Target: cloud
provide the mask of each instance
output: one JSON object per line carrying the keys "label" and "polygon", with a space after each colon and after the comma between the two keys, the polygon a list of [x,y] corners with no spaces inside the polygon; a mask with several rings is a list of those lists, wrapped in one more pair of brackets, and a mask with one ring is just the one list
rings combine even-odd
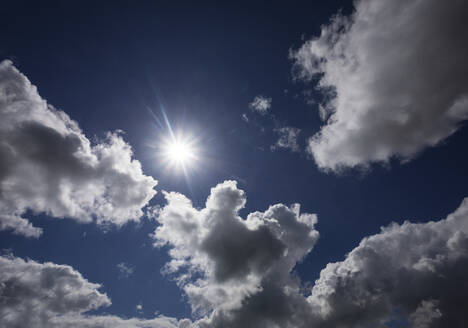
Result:
{"label": "cloud", "polygon": [[294,274],[294,267],[311,251],[318,239],[318,233],[314,228],[317,216],[310,214],[300,214],[299,205],[288,207],[282,204],[270,206],[265,212],[250,213],[245,220],[237,215],[247,202],[244,192],[238,189],[235,182],[227,181],[212,188],[204,208],[196,209],[186,197],[177,193],[165,193],[167,204],[156,217],[160,224],[154,234],[156,246],[169,245],[170,262],[166,264],[165,272],[173,275],[187,296],[195,316],[195,322],[184,321],[188,327],[206,328],[215,327],[292,327],[296,328],[309,327],[388,327],[389,322],[397,320],[410,323],[414,328],[459,327],[464,326],[467,286],[463,281],[468,272],[468,197],[464,200],[460,207],[445,219],[436,222],[392,224],[382,228],[380,233],[367,237],[340,262],[330,263],[321,272],[320,277],[310,288]]}
{"label": "cloud", "polygon": [[279,136],[279,138],[275,144],[271,148],[273,151],[279,148],[288,149],[294,152],[299,152],[300,148],[297,142],[298,135],[301,131],[300,129],[292,127],[281,127],[274,130]]}
{"label": "cloud", "polygon": [[468,198],[466,198],[458,209],[444,220],[419,224],[406,222],[401,225],[393,224],[382,229],[381,233],[362,240],[358,247],[351,251],[343,262],[331,263],[320,273],[320,278],[316,281],[308,300],[311,305],[320,315],[324,327],[356,327],[381,326],[398,313],[402,317],[408,319],[414,328],[431,327],[462,327],[466,321],[465,309],[468,303],[466,299],[468,288],[464,278],[468,273]]}
{"label": "cloud", "polygon": [[245,114],[247,113],[243,113],[241,117],[243,121],[245,121],[247,124],[249,121],[249,119],[247,115]]}
{"label": "cloud", "polygon": [[261,95],[257,95],[249,105],[250,108],[254,111],[262,115],[266,115],[271,107],[272,102],[272,98],[268,98]]}
{"label": "cloud", "polygon": [[246,203],[245,193],[238,189],[234,181],[225,181],[212,189],[204,208],[196,209],[186,197],[178,193],[164,193],[167,203],[156,218],[160,224],[153,236],[156,246],[169,246],[170,261],[165,268],[166,273],[173,275],[179,285],[185,292],[194,312],[194,321],[187,319],[179,320],[162,316],[152,319],[123,318],[107,315],[92,315],[87,312],[112,304],[106,294],[99,291],[100,285],[89,282],[70,266],[24,260],[10,255],[0,256],[0,323],[4,328],[31,327],[113,327],[204,328],[223,327],[232,328],[249,327],[264,328],[289,327],[293,328],[322,327],[391,327],[390,321],[406,322],[416,328],[463,327],[465,322],[466,297],[468,286],[464,281],[468,273],[468,197],[463,201],[459,208],[445,219],[436,222],[392,224],[382,228],[380,233],[365,238],[341,262],[329,263],[312,286],[302,283],[293,268],[312,250],[318,239],[318,233],[314,227],[318,219],[312,214],[301,214],[299,205],[286,206],[282,204],[271,205],[265,212],[252,212],[244,219],[237,215]]}
{"label": "cloud", "polygon": [[22,327],[41,326],[53,316],[72,314],[78,314],[104,306],[110,306],[110,301],[108,297],[97,290],[101,286],[89,282],[69,266],[46,263],[42,264],[32,261],[28,261],[10,256],[0,256],[0,293],[1,297],[0,308],[0,316],[3,327]]}
{"label": "cloud", "polygon": [[136,311],[140,313],[142,312],[143,308],[142,304],[140,303],[136,305]]}
{"label": "cloud", "polygon": [[14,233],[37,238],[42,232],[40,228],[35,227],[23,216],[27,210],[59,218],[73,218],[81,222],[89,222],[95,219],[99,223],[110,223],[121,225],[131,220],[138,220],[143,214],[142,209],[155,194],[153,187],[158,183],[152,177],[144,175],[139,161],[133,159],[131,147],[123,140],[119,133],[108,133],[105,139],[97,143],[91,143],[79,128],[78,124],[62,111],[55,109],[40,97],[35,86],[8,61],[2,61],[0,67],[0,230],[11,229]]}
{"label": "cloud", "polygon": [[135,328],[139,327],[174,328],[178,326],[177,320],[166,317],[160,317],[148,320],[142,320],[134,318],[124,319],[115,316],[97,315],[87,315],[86,312],[111,305],[110,299],[98,290],[102,286],[89,282],[70,266],[51,263],[39,263],[31,260],[27,261],[10,255],[11,256],[0,256],[0,325],[5,328],[24,328],[28,327],[47,328],[75,327],[104,328],[108,327]]}
{"label": "cloud", "polygon": [[116,265],[119,272],[119,277],[122,278],[126,278],[130,277],[133,273],[134,272],[134,268],[123,262],[120,263]]}
{"label": "cloud", "polygon": [[158,219],[160,225],[154,233],[155,242],[157,246],[169,245],[171,260],[166,266],[166,272],[175,274],[176,279],[187,295],[195,314],[201,316],[195,324],[201,327],[250,327],[254,322],[256,327],[264,327],[275,323],[286,326],[296,320],[295,312],[307,307],[306,299],[301,296],[299,279],[292,273],[294,267],[314,246],[318,238],[318,233],[314,228],[317,218],[312,214],[301,214],[299,204],[288,207],[282,204],[270,206],[265,212],[252,212],[244,220],[238,216],[238,211],[244,207],[246,200],[244,192],[238,189],[235,181],[225,181],[212,189],[204,208],[199,210],[194,208],[189,199],[179,193],[165,193],[167,204],[162,210]]}
{"label": "cloud", "polygon": [[299,49],[291,52],[296,77],[307,80],[318,79],[318,86],[323,92],[324,98],[321,104],[321,116],[328,117],[326,123],[316,135],[309,139],[309,151],[321,169],[338,171],[344,168],[366,166],[373,162],[387,162],[393,157],[405,161],[411,159],[426,148],[435,146],[458,130],[462,122],[468,118],[468,45],[466,41],[468,37],[468,5],[463,1],[442,2],[437,0],[411,1],[360,0],[355,2],[355,11],[349,18],[339,14],[333,17],[328,25],[322,27],[321,35],[308,41]]}

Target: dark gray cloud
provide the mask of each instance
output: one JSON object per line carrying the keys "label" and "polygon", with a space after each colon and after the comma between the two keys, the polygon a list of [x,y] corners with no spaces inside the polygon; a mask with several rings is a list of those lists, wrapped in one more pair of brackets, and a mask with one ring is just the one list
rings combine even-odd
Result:
{"label": "dark gray cloud", "polygon": [[373,162],[386,162],[393,156],[407,161],[426,148],[436,145],[455,132],[468,117],[468,43],[468,5],[467,1],[410,0],[360,0],[355,2],[355,12],[349,17],[338,15],[322,28],[321,35],[308,41],[298,50],[291,53],[297,77],[308,80],[318,76],[319,86],[326,95],[320,107],[322,116],[328,119],[319,132],[309,140],[309,150],[320,168],[336,171],[346,167],[366,166]]}
{"label": "dark gray cloud", "polygon": [[31,327],[44,328],[63,328],[67,327],[92,328],[174,328],[178,326],[177,320],[163,316],[152,319],[144,320],[135,318],[123,319],[115,316],[95,315],[87,315],[86,312],[111,304],[110,299],[98,290],[102,286],[89,282],[70,266],[51,263],[39,263],[31,260],[27,261],[11,255],[7,256],[0,256],[0,326],[4,328],[27,328]]}
{"label": "dark gray cloud", "polygon": [[69,118],[64,112],[55,109],[39,96],[35,86],[8,61],[2,61],[0,67],[0,230],[10,229],[17,234],[36,237],[41,234],[41,229],[34,227],[26,218],[22,217],[26,210],[31,210],[35,213],[45,213],[50,216],[61,218],[67,217],[76,219],[82,222],[89,222],[95,219],[100,223],[109,222],[121,225],[130,220],[138,220],[143,214],[142,209],[155,194],[153,188],[157,182],[151,177],[143,174],[140,163],[132,157],[131,147],[124,141],[118,133],[108,133],[105,139],[93,145],[80,130],[77,123]]}

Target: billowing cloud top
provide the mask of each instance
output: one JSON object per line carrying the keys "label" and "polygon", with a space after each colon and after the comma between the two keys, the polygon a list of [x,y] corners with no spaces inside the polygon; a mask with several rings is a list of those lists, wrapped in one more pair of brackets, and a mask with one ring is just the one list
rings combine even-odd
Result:
{"label": "billowing cloud top", "polygon": [[99,143],[93,145],[80,130],[77,123],[69,118],[67,114],[50,106],[45,100],[40,97],[35,86],[8,61],[2,61],[0,67],[0,230],[11,229],[18,234],[37,237],[41,234],[41,229],[35,227],[22,216],[27,210],[59,218],[68,217],[83,222],[88,222],[96,218],[98,223],[109,222],[121,225],[130,220],[138,220],[143,213],[142,209],[155,194],[153,187],[158,183],[151,177],[143,174],[139,161],[132,159],[132,148],[116,133],[108,133],[106,138]]}
{"label": "billowing cloud top", "polygon": [[242,219],[237,214],[247,201],[244,192],[238,189],[234,181],[226,181],[212,189],[204,208],[196,209],[186,197],[177,193],[166,193],[167,205],[155,214],[160,224],[153,236],[157,246],[169,245],[171,260],[166,267],[166,272],[173,274],[180,287],[184,290],[194,311],[194,321],[187,319],[179,320],[162,316],[153,319],[121,318],[115,316],[87,314],[87,312],[110,304],[110,299],[98,290],[100,285],[89,282],[70,266],[28,261],[9,255],[0,257],[0,321],[3,327],[103,327],[212,328],[216,327],[241,328],[372,327],[391,327],[390,321],[406,322],[414,328],[464,327],[468,288],[464,281],[468,273],[468,197],[464,200],[459,208],[445,219],[436,222],[392,224],[383,228],[380,233],[363,239],[360,244],[347,255],[344,261],[328,264],[322,271],[318,280],[309,289],[294,273],[294,266],[311,251],[318,239],[318,233],[314,227],[317,220],[314,214],[301,214],[297,204],[290,207],[280,204],[270,206],[266,212],[255,212]]}
{"label": "billowing cloud top", "polygon": [[314,228],[316,216],[312,214],[300,214],[298,204],[290,207],[280,204],[271,206],[267,211],[250,213],[245,220],[240,218],[237,213],[244,205],[246,201],[244,192],[238,189],[234,181],[226,181],[212,189],[204,208],[200,210],[195,209],[187,198],[177,193],[166,193],[167,205],[162,210],[157,218],[161,225],[154,234],[156,245],[170,245],[172,261],[167,265],[167,272],[178,272],[177,279],[188,296],[194,311],[203,317],[195,324],[202,326],[239,327],[249,327],[254,321],[257,328],[269,322],[275,322],[271,311],[281,310],[275,316],[285,324],[294,320],[295,307],[304,307],[305,299],[300,296],[298,281],[291,273],[294,266],[312,249],[318,238],[318,233]]}
{"label": "billowing cloud top", "polygon": [[345,167],[367,166],[370,162],[385,162],[394,156],[407,161],[427,147],[435,145],[455,132],[459,127],[460,122],[468,118],[468,43],[468,4],[464,1],[358,0],[355,4],[355,12],[349,17],[338,15],[331,20],[330,24],[322,27],[321,36],[305,43],[298,51],[292,52],[297,76],[307,80],[315,76],[320,76],[319,85],[326,94],[321,110],[330,116],[321,131],[309,140],[309,150],[319,167],[326,170],[339,170]]}
{"label": "billowing cloud top", "polygon": [[419,224],[406,222],[401,225],[395,224],[383,228],[380,233],[366,238],[340,262],[327,264],[311,289],[306,289],[293,271],[294,266],[310,252],[318,239],[318,232],[314,229],[316,215],[299,213],[299,205],[288,207],[282,204],[274,205],[264,212],[255,212],[242,219],[236,214],[246,202],[245,194],[232,181],[227,181],[213,188],[204,209],[195,209],[186,197],[177,193],[166,193],[167,204],[158,215],[159,226],[154,235],[157,245],[169,245],[171,260],[166,267],[167,272],[175,274],[176,279],[187,295],[197,319],[193,323],[185,320],[183,325],[202,328],[213,327],[350,327],[384,327],[392,320],[407,321],[415,328],[463,327],[465,298],[468,288],[462,281],[468,270],[468,199],[464,200],[458,210],[442,221]]}

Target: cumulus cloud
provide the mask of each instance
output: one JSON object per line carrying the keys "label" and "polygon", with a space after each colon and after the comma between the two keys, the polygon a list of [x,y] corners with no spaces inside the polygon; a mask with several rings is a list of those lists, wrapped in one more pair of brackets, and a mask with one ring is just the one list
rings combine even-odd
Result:
{"label": "cumulus cloud", "polygon": [[123,319],[116,316],[94,315],[89,315],[85,313],[108,305],[112,304],[109,298],[98,290],[102,286],[90,282],[70,266],[51,263],[39,263],[31,260],[27,261],[10,255],[0,257],[0,325],[5,328],[24,328],[28,327],[47,328],[77,327],[84,328],[105,328],[109,327],[134,328],[141,327],[152,328],[174,328],[178,326],[177,319],[162,317],[146,320],[142,320],[134,318]]}
{"label": "cumulus cloud", "polygon": [[295,313],[307,307],[306,299],[300,295],[300,282],[292,272],[294,267],[314,246],[318,238],[318,233],[314,228],[316,216],[312,214],[301,214],[299,204],[288,207],[282,204],[270,206],[265,212],[250,213],[245,220],[238,216],[238,211],[244,207],[246,200],[244,192],[238,189],[235,181],[226,181],[212,189],[204,208],[199,210],[193,207],[189,199],[179,193],[164,193],[168,203],[162,210],[157,220],[161,224],[154,233],[156,246],[169,245],[171,260],[166,267],[166,272],[175,273],[178,282],[187,295],[195,313],[202,317],[194,324],[201,327],[250,327],[254,322],[256,327],[273,327],[277,324],[286,326],[298,319]]}
{"label": "cumulus cloud", "polygon": [[318,79],[318,87],[323,91],[324,99],[320,106],[322,118],[329,117],[320,131],[309,140],[309,150],[319,167],[326,170],[339,170],[346,167],[366,166],[373,162],[387,162],[392,156],[404,161],[412,158],[426,148],[436,145],[459,129],[462,121],[468,119],[468,51],[468,4],[464,1],[414,0],[410,1],[360,0],[355,2],[355,12],[348,17],[338,14],[326,25],[322,27],[321,35],[308,41],[299,49],[291,52],[296,76],[305,80]]}
{"label": "cumulus cloud", "polygon": [[168,245],[171,261],[166,265],[165,272],[172,274],[186,294],[195,315],[195,322],[184,320],[187,327],[207,328],[212,327],[324,327],[390,327],[389,323],[396,320],[410,323],[414,328],[464,327],[467,285],[463,283],[468,272],[468,198],[464,200],[460,207],[445,219],[436,222],[392,224],[382,228],[380,233],[363,239],[360,244],[347,255],[344,261],[328,264],[322,271],[318,280],[308,289],[294,273],[294,266],[310,252],[318,239],[318,233],[314,228],[317,218],[312,214],[300,214],[299,205],[288,207],[281,204],[274,205],[264,212],[250,213],[245,219],[238,217],[238,211],[244,207],[246,200],[244,192],[238,189],[234,181],[226,181],[212,189],[204,208],[196,209],[186,197],[177,193],[165,193],[167,204],[156,217],[160,224],[154,234],[156,246]]}
{"label": "cumulus cloud", "polygon": [[397,314],[410,321],[415,328],[430,327],[464,327],[466,322],[465,308],[468,304],[466,297],[468,286],[464,281],[468,271],[468,198],[466,198],[458,209],[444,220],[419,224],[406,222],[401,225],[393,224],[382,229],[381,233],[362,240],[359,246],[352,250],[343,262],[328,264],[316,282],[308,299],[311,306],[319,315],[324,327],[355,327],[382,326]]}
{"label": "cumulus cloud", "polygon": [[262,115],[266,115],[271,107],[272,102],[272,98],[268,98],[261,95],[257,95],[249,105],[250,108],[254,111]]}
{"label": "cumulus cloud", "polygon": [[0,256],[0,314],[3,327],[22,327],[43,326],[52,316],[81,313],[103,306],[111,305],[108,297],[97,290],[101,286],[89,282],[69,266],[46,263],[42,264],[32,261],[28,261],[10,256]]}
{"label": "cumulus cloud", "polygon": [[301,131],[300,129],[292,127],[282,127],[274,130],[279,136],[279,138],[275,144],[270,149],[275,150],[279,148],[288,149],[294,152],[299,152],[300,148],[297,141],[298,136]]}
{"label": "cumulus cloud", "polygon": [[36,237],[41,234],[41,229],[33,226],[24,216],[27,210],[59,218],[73,218],[81,222],[89,222],[95,219],[99,223],[109,222],[120,226],[130,220],[138,220],[143,214],[142,209],[155,194],[153,187],[158,183],[152,177],[144,175],[139,161],[133,159],[131,148],[118,133],[108,133],[105,139],[93,144],[85,136],[75,121],[71,120],[67,114],[54,108],[40,97],[35,86],[8,61],[2,61],[0,67],[0,230],[11,229],[14,233]]}

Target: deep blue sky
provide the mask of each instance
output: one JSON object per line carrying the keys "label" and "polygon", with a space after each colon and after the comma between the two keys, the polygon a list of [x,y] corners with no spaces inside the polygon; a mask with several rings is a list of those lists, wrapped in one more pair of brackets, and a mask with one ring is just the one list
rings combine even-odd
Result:
{"label": "deep blue sky", "polygon": [[[411,162],[404,164],[394,161],[387,167],[375,165],[366,173],[352,171],[339,175],[320,172],[309,156],[282,150],[273,152],[268,149],[275,141],[270,118],[257,116],[248,124],[241,119],[242,112],[251,115],[248,105],[257,94],[273,98],[272,111],[278,122],[303,129],[300,142],[318,131],[320,122],[316,106],[307,105],[300,93],[312,87],[292,79],[288,49],[300,47],[304,39],[319,33],[321,25],[340,9],[347,13],[351,7],[351,1],[240,2],[228,4],[173,1],[51,2],[17,1],[3,4],[0,14],[0,59],[9,59],[38,87],[40,95],[75,119],[88,137],[102,136],[105,131],[123,130],[146,174],[154,176],[159,182],[157,190],[174,190],[188,195],[197,206],[202,206],[212,186],[227,179],[236,179],[247,194],[247,205],[242,214],[265,209],[273,203],[300,203],[304,212],[318,213],[319,222],[317,228],[321,235],[318,245],[297,269],[303,280],[314,281],[326,263],[340,260],[365,236],[378,232],[380,227],[393,222],[438,220],[455,209],[466,195],[468,158],[466,151],[468,132],[464,127],[438,147],[428,149]],[[33,223],[44,228],[45,234],[37,240],[0,233],[0,248],[10,248],[16,256],[71,265],[91,281],[101,283],[114,303],[106,312],[129,316],[135,315],[135,305],[142,301],[145,317],[151,317],[156,310],[168,316],[185,317],[191,314],[177,285],[159,272],[168,258],[165,249],[153,249],[148,234],[154,230],[155,223],[145,220],[139,225],[132,224],[104,233],[93,224],[82,225],[70,220],[52,220],[39,215]],[[189,185],[181,174],[165,171],[150,145],[156,144],[167,131],[160,130],[149,113],[148,108],[161,118],[162,106],[175,129],[186,130],[198,137],[204,158],[196,171],[189,175]],[[126,279],[119,278],[116,265],[121,262],[132,264],[135,274]],[[164,204],[159,192],[151,203]]]}

